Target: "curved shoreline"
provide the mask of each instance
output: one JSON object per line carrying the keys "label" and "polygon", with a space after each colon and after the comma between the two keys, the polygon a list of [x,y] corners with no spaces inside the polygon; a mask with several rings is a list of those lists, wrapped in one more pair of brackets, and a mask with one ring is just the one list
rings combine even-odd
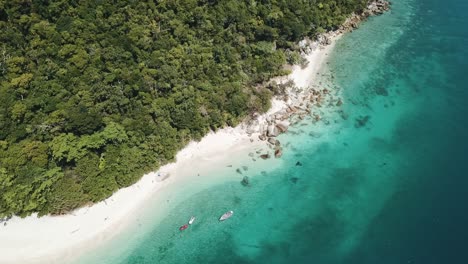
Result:
{"label": "curved shoreline", "polygon": [[[8,221],[6,226],[0,226],[0,263],[63,263],[64,259],[71,260],[109,240],[132,221],[132,214],[141,207],[145,207],[145,202],[160,189],[165,187],[169,184],[176,184],[193,175],[191,170],[187,171],[186,167],[194,161],[207,163],[199,165],[205,169],[218,165],[225,166],[223,160],[227,161],[232,158],[231,152],[248,151],[257,146],[263,146],[267,143],[258,140],[258,132],[248,133],[244,123],[234,128],[224,128],[215,133],[211,132],[199,142],[192,142],[179,152],[176,157],[176,162],[161,167],[158,171],[144,175],[138,182],[131,186],[118,191],[109,198],[92,206],[79,209],[68,215],[60,216],[46,216],[38,218],[34,215],[24,218],[14,217]],[[328,45],[322,48],[317,48],[306,56],[310,64],[303,69],[295,65],[289,77],[299,86],[305,86],[317,74],[326,58],[334,46]],[[278,99],[274,99],[270,110],[259,119],[265,119],[288,107],[287,103]],[[160,182],[158,173],[171,175],[166,179]]]}
{"label": "curved shoreline", "polygon": [[[176,157],[176,162],[163,166],[159,170],[145,175],[136,183],[130,187],[119,190],[109,198],[92,206],[79,209],[66,216],[47,216],[39,218],[35,215],[24,218],[14,217],[8,221],[6,226],[0,226],[0,263],[62,263],[74,260],[84,253],[105,243],[136,220],[132,215],[143,207],[160,190],[169,186],[176,187],[190,177],[195,176],[190,164],[197,164],[200,170],[212,170],[218,166],[223,166],[232,159],[234,153],[247,153],[255,147],[265,147],[266,142],[261,141],[258,136],[266,134],[266,126],[278,119],[278,114],[288,112],[292,105],[299,105],[310,101],[311,91],[306,89],[312,84],[334,46],[335,42],[348,28],[341,29],[336,32],[327,33],[320,42],[311,43],[316,47],[305,56],[309,64],[303,70],[298,66],[294,66],[291,75],[277,79],[283,81],[292,79],[300,91],[289,91],[287,100],[273,99],[271,108],[267,113],[257,117],[255,125],[243,123],[234,128],[224,128],[215,133],[211,132],[199,142],[192,142],[179,152]],[[171,175],[162,181],[159,175]],[[350,26],[354,27],[352,20]]]}

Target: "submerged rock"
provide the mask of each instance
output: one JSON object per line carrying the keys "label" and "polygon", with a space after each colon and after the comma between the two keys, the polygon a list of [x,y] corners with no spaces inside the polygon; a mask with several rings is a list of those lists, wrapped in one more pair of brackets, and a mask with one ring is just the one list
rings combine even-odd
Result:
{"label": "submerged rock", "polygon": [[344,120],[347,120],[349,117],[350,116],[343,111],[341,109],[339,112],[340,117]]}
{"label": "submerged rock", "polygon": [[299,161],[297,161],[295,165],[298,166],[302,166],[303,164]]}
{"label": "submerged rock", "polygon": [[294,177],[293,177],[289,180],[293,183],[296,184],[299,179],[300,178]]}
{"label": "submerged rock", "polygon": [[342,106],[343,102],[341,99],[339,99],[336,104],[336,106],[339,106],[337,107]]}
{"label": "submerged rock", "polygon": [[246,176],[244,176],[241,182],[242,185],[244,186],[248,186],[249,184],[249,178]]}
{"label": "submerged rock", "polygon": [[368,115],[367,115],[363,117],[362,116],[358,118],[356,118],[355,127],[358,128],[365,126],[366,126],[367,122],[370,120],[370,116]]}
{"label": "submerged rock", "polygon": [[374,87],[374,89],[377,95],[386,96],[390,95],[389,94],[388,91],[385,87],[379,86],[378,87]]}
{"label": "submerged rock", "polygon": [[264,154],[260,155],[260,159],[261,158],[265,160],[270,158],[270,155],[268,154]]}
{"label": "submerged rock", "polygon": [[313,138],[319,138],[323,135],[321,133],[312,131],[308,133],[309,136]]}
{"label": "submerged rock", "polygon": [[276,149],[274,154],[275,156],[275,158],[280,158],[282,155],[283,154],[281,148],[277,148],[279,149]]}

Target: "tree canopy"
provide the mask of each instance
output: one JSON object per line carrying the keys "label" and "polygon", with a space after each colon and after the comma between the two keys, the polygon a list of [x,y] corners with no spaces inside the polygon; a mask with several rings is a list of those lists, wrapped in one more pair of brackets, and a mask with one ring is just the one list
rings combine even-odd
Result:
{"label": "tree canopy", "polygon": [[255,85],[278,75],[285,74],[284,67],[292,53],[297,52],[297,41],[307,36],[312,37],[321,32],[335,28],[343,22],[347,15],[364,7],[367,1],[363,0],[166,0],[154,1],[92,0],[0,0],[0,217],[14,214],[25,216],[34,212],[60,214],[81,206],[107,198],[114,192],[135,182],[144,174],[172,160],[177,151],[192,139],[199,139],[210,130],[236,124],[249,113],[267,110],[272,91]]}

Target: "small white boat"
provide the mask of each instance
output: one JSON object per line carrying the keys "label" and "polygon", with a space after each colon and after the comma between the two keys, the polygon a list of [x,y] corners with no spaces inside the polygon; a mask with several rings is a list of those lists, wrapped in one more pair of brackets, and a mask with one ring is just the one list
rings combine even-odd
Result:
{"label": "small white boat", "polygon": [[196,218],[193,216],[192,216],[188,222],[189,225],[193,224],[193,222],[194,222]]}
{"label": "small white boat", "polygon": [[223,221],[231,217],[234,213],[233,211],[229,211],[225,213],[219,218],[219,221]]}

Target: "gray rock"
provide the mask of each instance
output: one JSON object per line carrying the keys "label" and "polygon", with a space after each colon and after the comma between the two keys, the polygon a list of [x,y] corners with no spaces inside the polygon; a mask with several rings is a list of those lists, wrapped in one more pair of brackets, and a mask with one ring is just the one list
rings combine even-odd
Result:
{"label": "gray rock", "polygon": [[276,139],[272,138],[270,138],[269,137],[268,142],[273,145],[278,146],[280,145],[280,141]]}
{"label": "gray rock", "polygon": [[276,128],[282,133],[286,132],[288,129],[289,124],[285,122],[280,122],[276,124]]}
{"label": "gray rock", "polygon": [[277,137],[280,133],[280,132],[276,126],[274,125],[269,125],[267,131],[267,136],[270,137]]}
{"label": "gray rock", "polygon": [[275,158],[280,158],[282,155],[283,154],[281,148],[277,148],[279,149],[276,149],[274,154],[275,156]]}

